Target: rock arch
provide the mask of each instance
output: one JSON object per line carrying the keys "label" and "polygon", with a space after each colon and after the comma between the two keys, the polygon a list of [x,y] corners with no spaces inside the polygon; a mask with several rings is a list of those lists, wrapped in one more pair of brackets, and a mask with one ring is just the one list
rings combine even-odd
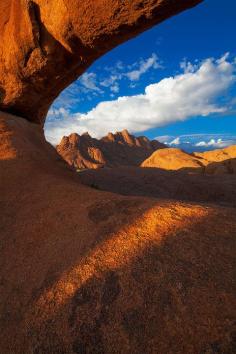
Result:
{"label": "rock arch", "polygon": [[78,183],[78,176],[59,160],[54,148],[45,142],[41,128],[48,108],[60,91],[76,78],[97,58],[113,47],[172,15],[201,1],[198,0],[0,0],[0,110],[14,113],[38,124],[32,124],[26,119],[0,112],[0,353],[66,353],[70,354],[81,353],[184,353],[235,353],[235,285],[234,278],[236,219],[236,209],[231,207],[173,201],[121,196],[86,187]]}
{"label": "rock arch", "polygon": [[176,14],[201,2],[202,0],[102,0],[52,0],[48,1],[42,0],[2,0],[0,6],[0,110],[18,115],[36,123],[43,124],[48,110],[51,104],[61,91],[77,78],[99,57],[116,46],[171,16]]}

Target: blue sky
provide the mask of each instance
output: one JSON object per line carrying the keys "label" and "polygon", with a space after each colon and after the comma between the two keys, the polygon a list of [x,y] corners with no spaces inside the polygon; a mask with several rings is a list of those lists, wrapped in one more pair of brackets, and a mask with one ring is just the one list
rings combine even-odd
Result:
{"label": "blue sky", "polygon": [[[101,136],[110,131],[127,128],[136,135],[144,134],[151,138],[159,137],[169,143],[175,141],[179,144],[191,141],[191,147],[204,140],[206,148],[215,148],[219,142],[219,147],[236,142],[236,86],[235,82],[236,56],[235,40],[236,32],[235,16],[236,10],[236,0],[226,0],[223,7],[221,0],[206,0],[201,4],[168,20],[128,42],[116,48],[94,63],[83,76],[64,91],[55,102],[49,113],[45,128],[47,139],[53,143],[57,143],[62,136],[74,131],[82,134],[86,129],[93,135]],[[200,89],[202,84],[202,96],[194,97],[196,90]],[[120,101],[120,97],[128,97],[125,103]],[[143,119],[139,118],[137,112],[143,112]],[[179,93],[175,98],[172,90]],[[214,139],[215,144],[207,144]],[[175,80],[165,81],[171,77]],[[151,88],[145,93],[147,87]],[[201,77],[202,83],[198,83]]]}

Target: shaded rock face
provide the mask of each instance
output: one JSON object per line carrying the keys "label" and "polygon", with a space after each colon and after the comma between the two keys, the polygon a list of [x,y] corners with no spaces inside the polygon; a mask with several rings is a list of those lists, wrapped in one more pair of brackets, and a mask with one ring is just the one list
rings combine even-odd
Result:
{"label": "shaded rock face", "polygon": [[91,169],[95,169],[107,166],[108,167],[122,166],[126,165],[133,166],[138,166],[157,149],[161,149],[166,147],[165,145],[155,140],[151,141],[147,138],[143,136],[137,137],[131,135],[126,129],[121,132],[118,132],[114,134],[110,133],[106,136],[99,140],[92,138],[88,133],[82,134],[84,135],[72,134],[67,137],[63,137],[61,142],[57,147],[57,151],[68,164],[78,169],[83,169],[87,168]]}
{"label": "shaded rock face", "polygon": [[202,0],[132,0],[119,1],[115,0],[89,0],[85,1],[77,0],[53,0],[49,1],[41,0],[1,0],[0,6],[0,110],[10,112],[34,122],[43,124],[45,118],[50,105],[62,90],[77,78],[98,58],[112,48],[171,16],[197,4]]}
{"label": "shaded rock face", "polygon": [[158,198],[196,202],[216,203],[230,205],[236,207],[236,179],[234,174],[230,173],[202,173],[185,170],[167,170],[156,168],[145,168],[126,166],[111,169],[85,170],[78,174],[80,181],[85,185],[90,186],[97,190],[110,192],[128,196],[141,196],[145,197]]}
{"label": "shaded rock face", "polygon": [[197,153],[189,154],[180,149],[172,148],[159,149],[143,162],[140,167],[134,166],[121,166],[110,169],[101,169],[98,171],[90,170],[84,171],[79,174],[80,181],[84,184],[100,190],[116,193],[129,196],[140,196],[160,198],[165,198],[196,202],[206,202],[236,205],[236,144],[226,148],[202,153]]}
{"label": "shaded rock face", "polygon": [[236,145],[233,145],[223,149],[219,149],[202,153],[194,153],[194,155],[198,158],[204,163],[205,167],[205,172],[208,174],[222,175],[223,174],[236,174]]}

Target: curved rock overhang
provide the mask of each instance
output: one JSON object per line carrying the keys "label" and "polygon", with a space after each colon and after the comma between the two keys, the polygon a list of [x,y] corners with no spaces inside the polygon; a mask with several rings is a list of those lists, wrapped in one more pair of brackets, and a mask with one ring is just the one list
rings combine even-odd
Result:
{"label": "curved rock overhang", "polygon": [[1,0],[0,6],[0,110],[8,112],[25,118],[36,123],[43,124],[49,108],[52,103],[62,90],[75,80],[98,58],[113,48],[168,18],[186,9],[195,6],[203,0],[86,0],[52,0],[48,1],[42,0]]}

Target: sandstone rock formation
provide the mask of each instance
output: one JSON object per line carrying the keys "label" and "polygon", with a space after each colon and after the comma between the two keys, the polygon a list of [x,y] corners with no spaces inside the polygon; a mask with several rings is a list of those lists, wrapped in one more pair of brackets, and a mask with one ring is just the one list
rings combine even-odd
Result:
{"label": "sandstone rock formation", "polygon": [[213,174],[236,174],[236,147],[235,145],[222,149],[218,149],[201,153],[194,153],[190,154],[176,148],[167,148],[167,149],[154,152],[150,157],[141,164],[142,167],[149,167],[158,168],[166,170],[177,170],[190,171],[198,173]]}
{"label": "sandstone rock formation", "polygon": [[173,15],[198,3],[203,0],[126,0],[122,1],[114,0],[52,0],[48,1],[42,0],[0,0],[0,110],[10,112],[26,118],[31,121],[43,124],[48,108],[60,92],[80,75],[99,57],[119,44]]}
{"label": "sandstone rock formation", "polygon": [[169,148],[165,149],[156,151],[146,160],[141,164],[141,167],[154,167],[167,170],[174,170],[187,169],[198,169],[203,167],[203,165],[199,159],[192,155],[187,153],[180,149],[174,148]]}
{"label": "sandstone rock formation", "polygon": [[165,145],[155,140],[151,141],[147,138],[143,136],[137,137],[131,135],[127,130],[114,134],[110,133],[106,136],[99,140],[92,138],[88,133],[82,134],[84,135],[72,134],[67,137],[63,137],[60,143],[57,147],[57,151],[67,163],[77,169],[92,168],[94,169],[104,167],[111,167],[127,165],[132,166],[138,166],[157,149],[161,149],[166,147]]}
{"label": "sandstone rock formation", "polygon": [[159,198],[165,198],[189,201],[202,202],[227,203],[236,206],[236,146],[229,146],[229,147],[203,153],[197,153],[189,154],[179,149],[171,148],[167,148],[155,151],[150,157],[141,164],[141,167],[123,166],[116,167],[109,170],[105,169],[101,169],[98,171],[88,170],[81,173],[79,177],[81,182],[86,185],[91,186],[97,189],[130,196],[143,196]]}
{"label": "sandstone rock formation", "polygon": [[223,149],[219,149],[202,153],[194,153],[194,157],[195,156],[200,159],[200,160],[205,166],[205,173],[210,174],[216,174],[220,175],[225,174],[236,174],[236,145],[233,145]]}
{"label": "sandstone rock formation", "polygon": [[222,149],[218,149],[201,153],[189,153],[177,148],[167,148],[166,145],[155,140],[151,141],[144,136],[139,137],[131,136],[127,130],[114,134],[110,133],[106,136],[99,140],[93,138],[87,133],[80,135],[74,133],[69,136],[63,137],[60,143],[57,147],[57,151],[66,162],[71,166],[77,169],[95,169],[103,167],[137,166],[162,169],[164,170],[189,172],[211,174],[236,174],[236,146],[232,146]]}
{"label": "sandstone rock formation", "polygon": [[184,203],[177,201],[118,196],[86,187],[79,183],[79,176],[69,169],[51,146],[46,143],[40,126],[29,121],[42,123],[49,105],[59,92],[82,72],[96,58],[119,43],[175,13],[199,1],[145,0],[97,0],[91,1],[67,0],[1,0],[0,5],[0,109],[17,112],[29,120],[0,112],[0,334],[0,352],[6,354],[60,354],[167,353],[233,353],[235,346],[235,255],[236,209],[229,206]]}
{"label": "sandstone rock formation", "polygon": [[185,354],[208,353],[233,353],[235,348],[235,255],[236,209],[229,206],[224,207],[214,204],[181,202],[177,200],[126,197],[100,191],[81,185],[78,180],[80,175],[73,172],[58,156],[53,148],[44,141],[43,133],[40,127],[21,118],[0,113],[0,235],[1,239],[0,256],[0,352],[6,354],[51,353],[125,354],[178,353]]}
{"label": "sandstone rock formation", "polygon": [[156,168],[143,168],[137,167],[125,166],[110,169],[88,170],[82,171],[79,175],[79,179],[83,184],[97,189],[97,190],[110,192],[128,196],[139,196],[157,198],[161,198],[182,201],[215,203],[224,205],[226,204],[236,207],[236,181],[235,174],[224,172],[224,175],[217,173],[199,173],[198,169],[186,168],[182,170],[168,170]]}
{"label": "sandstone rock formation", "polygon": [[232,145],[222,149],[216,149],[211,151],[201,152],[203,153],[197,152],[196,152],[192,154],[198,158],[201,158],[205,164],[208,164],[210,162],[221,162],[225,160],[236,158],[236,145]]}

